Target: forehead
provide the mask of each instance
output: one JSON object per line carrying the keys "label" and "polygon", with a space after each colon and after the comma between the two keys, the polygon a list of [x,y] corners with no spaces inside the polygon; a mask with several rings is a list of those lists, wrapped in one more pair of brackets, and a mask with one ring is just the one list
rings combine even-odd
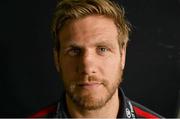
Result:
{"label": "forehead", "polygon": [[95,16],[88,16],[83,18],[72,20],[69,21],[65,23],[63,27],[60,31],[58,35],[60,39],[59,38],[61,45],[68,42],[78,42],[82,41],[87,42],[93,42],[97,41],[102,40],[106,41],[116,39],[117,42],[118,31],[117,33],[117,28],[113,20],[113,19],[103,16],[93,15]]}

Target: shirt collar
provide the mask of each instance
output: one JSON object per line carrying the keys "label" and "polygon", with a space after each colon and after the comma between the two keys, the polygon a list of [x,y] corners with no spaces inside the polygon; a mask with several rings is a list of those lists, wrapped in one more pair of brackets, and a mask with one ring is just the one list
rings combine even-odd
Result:
{"label": "shirt collar", "polygon": [[135,118],[135,113],[132,105],[130,100],[126,97],[122,89],[123,88],[119,88],[119,97],[121,101],[120,108],[119,106],[119,111],[117,117],[118,118]]}

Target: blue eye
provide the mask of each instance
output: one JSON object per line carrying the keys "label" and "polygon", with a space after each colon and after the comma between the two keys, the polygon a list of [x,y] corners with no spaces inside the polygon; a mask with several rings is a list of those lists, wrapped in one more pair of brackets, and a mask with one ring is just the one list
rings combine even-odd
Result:
{"label": "blue eye", "polygon": [[73,48],[69,50],[68,53],[69,56],[76,56],[80,54],[80,49],[77,48]]}
{"label": "blue eye", "polygon": [[100,48],[101,53],[102,52],[105,52],[109,49],[105,48],[101,47],[103,48]]}
{"label": "blue eye", "polygon": [[109,52],[109,49],[105,47],[99,47],[98,49],[98,53],[101,54],[103,54],[107,52],[108,50]]}

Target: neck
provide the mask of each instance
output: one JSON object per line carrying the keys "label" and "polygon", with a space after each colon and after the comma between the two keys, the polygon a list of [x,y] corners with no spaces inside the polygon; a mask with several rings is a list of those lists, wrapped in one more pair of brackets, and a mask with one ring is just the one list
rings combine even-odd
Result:
{"label": "neck", "polygon": [[71,117],[76,118],[117,118],[118,110],[119,110],[120,100],[118,96],[118,88],[110,100],[102,107],[98,109],[94,110],[86,110],[79,108],[76,104],[75,105],[72,101],[69,97],[69,96],[66,95],[67,105],[68,110],[71,116]]}

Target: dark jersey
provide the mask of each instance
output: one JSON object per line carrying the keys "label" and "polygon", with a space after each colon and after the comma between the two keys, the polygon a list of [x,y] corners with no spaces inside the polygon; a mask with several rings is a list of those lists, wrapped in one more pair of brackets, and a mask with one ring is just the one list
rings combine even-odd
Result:
{"label": "dark jersey", "polygon": [[[121,100],[121,105],[118,113],[117,118],[163,118],[163,117],[156,113],[137,103],[133,101],[132,101],[125,96],[122,90],[123,89],[119,89],[119,97]],[[65,95],[64,95],[61,100],[56,103],[56,104],[49,106],[48,107],[41,110],[31,115],[30,117],[35,118],[33,117],[37,117],[44,118],[42,117],[59,118],[71,118],[70,114],[68,112],[66,105]]]}

